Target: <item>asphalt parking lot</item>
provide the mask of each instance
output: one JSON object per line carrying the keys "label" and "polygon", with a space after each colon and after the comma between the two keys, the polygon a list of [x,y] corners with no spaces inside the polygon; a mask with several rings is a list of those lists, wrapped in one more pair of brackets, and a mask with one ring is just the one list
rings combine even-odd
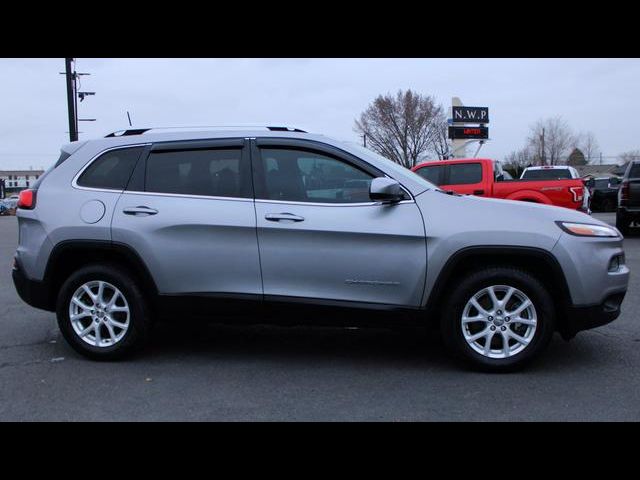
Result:
{"label": "asphalt parking lot", "polygon": [[[627,262],[633,274],[620,319],[606,326],[582,333],[568,343],[556,336],[544,356],[529,369],[520,373],[501,375],[464,371],[447,357],[440,343],[423,332],[299,327],[240,327],[187,323],[180,331],[177,324],[158,324],[149,347],[134,359],[112,363],[96,363],[82,358],[66,345],[58,331],[54,314],[30,308],[17,297],[10,275],[10,266],[17,239],[16,217],[0,217],[0,420],[223,420],[355,420],[359,421],[456,420],[640,420],[640,266],[640,233],[631,234],[625,241]],[[613,224],[614,214],[594,214]]]}

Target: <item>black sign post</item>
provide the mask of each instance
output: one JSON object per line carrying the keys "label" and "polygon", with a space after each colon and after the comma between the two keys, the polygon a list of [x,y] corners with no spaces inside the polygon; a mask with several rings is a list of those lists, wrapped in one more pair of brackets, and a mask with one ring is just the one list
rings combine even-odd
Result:
{"label": "black sign post", "polygon": [[471,139],[484,140],[488,139],[488,127],[464,126],[448,126],[448,137],[453,140],[464,139],[464,140]]}
{"label": "black sign post", "polygon": [[485,124],[489,123],[489,116],[488,107],[479,107],[457,106],[453,106],[452,109],[453,123],[470,123]]}

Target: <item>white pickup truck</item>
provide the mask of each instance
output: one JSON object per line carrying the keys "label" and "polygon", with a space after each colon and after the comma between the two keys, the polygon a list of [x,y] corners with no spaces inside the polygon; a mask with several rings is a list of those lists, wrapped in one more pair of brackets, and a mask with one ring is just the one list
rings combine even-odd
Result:
{"label": "white pickup truck", "polygon": [[[576,179],[582,178],[573,166],[559,165],[553,166],[534,166],[525,168],[519,179],[536,180]],[[590,204],[590,191],[585,187],[583,200],[583,204],[580,210],[591,215]]]}

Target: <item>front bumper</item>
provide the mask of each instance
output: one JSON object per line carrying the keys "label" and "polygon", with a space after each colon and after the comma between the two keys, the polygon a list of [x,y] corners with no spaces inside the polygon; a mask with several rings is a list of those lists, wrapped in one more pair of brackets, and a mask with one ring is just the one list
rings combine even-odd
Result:
{"label": "front bumper", "polygon": [[567,308],[566,315],[566,321],[562,327],[560,332],[563,338],[567,340],[571,339],[580,331],[595,328],[609,323],[615,320],[621,314],[621,306],[627,290],[609,295],[601,304],[592,306],[571,306]]}

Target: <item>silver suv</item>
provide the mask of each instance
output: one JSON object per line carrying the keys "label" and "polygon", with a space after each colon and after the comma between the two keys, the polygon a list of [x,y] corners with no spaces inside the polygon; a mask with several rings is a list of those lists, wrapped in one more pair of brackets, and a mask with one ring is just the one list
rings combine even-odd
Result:
{"label": "silver suv", "polygon": [[75,350],[93,359],[115,359],[145,344],[153,320],[162,318],[185,322],[188,316],[263,323],[299,323],[357,325],[393,325],[438,322],[446,345],[459,357],[487,370],[512,370],[528,362],[545,347],[556,330],[567,340],[581,330],[608,323],[618,317],[630,274],[624,262],[623,238],[615,228],[573,210],[536,204],[458,195],[443,191],[412,172],[368,150],[283,126],[247,129],[179,130],[145,129],[124,131],[100,139],[66,144],[59,159],[30,190],[22,192],[18,209],[19,239],[13,270],[14,283],[22,299],[33,306],[55,312],[63,335]]}

